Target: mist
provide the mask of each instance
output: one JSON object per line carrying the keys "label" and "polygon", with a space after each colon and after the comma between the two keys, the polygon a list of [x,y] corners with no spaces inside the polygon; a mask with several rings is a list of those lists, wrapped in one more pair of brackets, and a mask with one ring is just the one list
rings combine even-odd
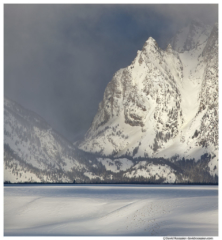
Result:
{"label": "mist", "polygon": [[59,5],[53,4],[36,5],[16,4],[4,4],[4,95],[40,115],[56,130],[69,140],[74,141],[88,130],[98,108],[99,103],[103,98],[104,90],[117,70],[128,66],[136,56],[136,52],[141,49],[145,41],[151,36],[155,39],[160,47],[164,49],[177,31],[188,23],[192,19],[198,19],[204,23],[212,25],[218,21],[218,4],[212,4],[179,4],[155,5],[151,4],[141,5],[128,5],[70,4]]}

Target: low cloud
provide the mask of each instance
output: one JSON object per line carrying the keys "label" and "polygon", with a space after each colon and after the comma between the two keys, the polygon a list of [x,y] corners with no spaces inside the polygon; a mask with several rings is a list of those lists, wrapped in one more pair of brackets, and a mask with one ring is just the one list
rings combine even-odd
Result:
{"label": "low cloud", "polygon": [[106,86],[116,71],[130,64],[136,55],[136,51],[142,48],[145,41],[149,36],[153,36],[161,47],[165,46],[178,28],[180,28],[192,18],[197,18],[206,23],[212,24],[217,21],[218,5],[173,5],[169,4],[165,5],[108,5],[66,5],[22,5],[4,4],[4,85],[5,95],[39,114],[49,122],[59,132],[71,140],[77,135],[85,131],[89,128],[101,100]]}

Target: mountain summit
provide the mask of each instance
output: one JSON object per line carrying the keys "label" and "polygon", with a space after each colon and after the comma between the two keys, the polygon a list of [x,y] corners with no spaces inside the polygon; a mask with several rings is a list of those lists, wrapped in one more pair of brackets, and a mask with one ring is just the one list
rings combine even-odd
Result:
{"label": "mountain summit", "polygon": [[104,96],[94,120],[83,141],[79,144],[79,148],[87,152],[99,154],[104,157],[111,156],[115,158],[123,157],[140,158],[157,158],[174,159],[181,160],[182,158],[200,160],[204,154],[209,156],[208,169],[211,175],[217,174],[218,152],[218,27],[216,23],[213,28],[193,20],[189,25],[179,31],[165,50],[160,49],[156,41],[151,37],[146,41],[141,51],[138,51],[136,57],[131,65],[116,72],[106,88]]}
{"label": "mountain summit", "polygon": [[105,90],[104,96],[94,120],[83,141],[79,143],[78,148],[67,141],[39,116],[16,103],[6,98],[4,102],[4,180],[14,183],[23,182],[35,182],[96,183],[192,183],[218,183],[218,27],[216,23],[212,28],[193,21],[190,25],[179,31],[169,44],[165,50],[160,49],[156,41],[150,37],[145,43],[141,51],[138,51],[136,56],[131,65],[116,72]]}

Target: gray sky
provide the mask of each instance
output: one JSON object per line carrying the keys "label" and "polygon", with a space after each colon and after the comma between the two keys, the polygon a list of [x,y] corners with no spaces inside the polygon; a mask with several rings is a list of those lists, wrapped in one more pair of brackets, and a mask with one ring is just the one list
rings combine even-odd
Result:
{"label": "gray sky", "polygon": [[116,71],[129,65],[135,57],[137,50],[141,49],[145,41],[151,36],[156,40],[160,47],[164,48],[176,31],[186,24],[193,18],[197,18],[206,23],[211,24],[217,22],[218,14],[217,5],[181,5],[163,4],[153,5],[101,5],[71,4],[57,5],[53,4],[45,5],[20,5],[6,4],[4,8],[4,92],[6,96],[40,115],[55,129],[72,142],[76,136],[87,131],[97,111],[99,103],[102,99],[105,88]]}

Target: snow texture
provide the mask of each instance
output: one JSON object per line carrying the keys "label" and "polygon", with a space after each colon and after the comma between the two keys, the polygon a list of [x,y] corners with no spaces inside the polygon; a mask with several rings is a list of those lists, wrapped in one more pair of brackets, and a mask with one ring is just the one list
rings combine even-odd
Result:
{"label": "snow texture", "polygon": [[4,186],[4,235],[7,236],[218,236],[218,186],[180,186],[170,185],[166,186],[158,185],[94,185],[66,185],[60,186],[40,185],[12,186]]}

